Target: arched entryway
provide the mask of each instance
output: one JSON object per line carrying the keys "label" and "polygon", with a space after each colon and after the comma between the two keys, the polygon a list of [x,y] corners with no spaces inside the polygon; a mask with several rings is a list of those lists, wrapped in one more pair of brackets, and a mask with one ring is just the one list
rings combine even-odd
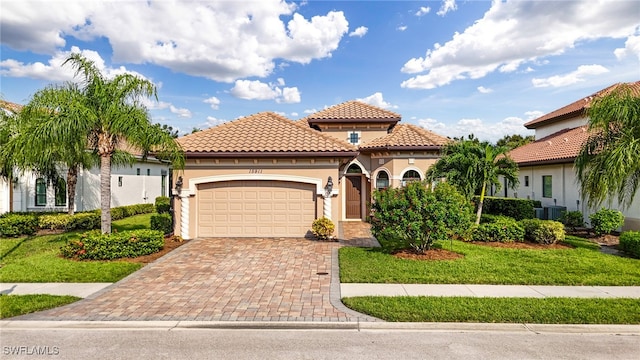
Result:
{"label": "arched entryway", "polygon": [[363,181],[363,173],[361,168],[356,164],[351,164],[347,170],[345,176],[345,219],[362,219]]}

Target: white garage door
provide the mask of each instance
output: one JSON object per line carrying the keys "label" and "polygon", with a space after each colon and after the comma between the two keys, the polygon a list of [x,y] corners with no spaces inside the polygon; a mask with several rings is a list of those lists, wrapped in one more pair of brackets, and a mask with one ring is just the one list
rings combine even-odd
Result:
{"label": "white garage door", "polygon": [[198,196],[198,237],[303,237],[310,231],[312,223],[315,219],[316,205],[315,185],[310,184],[276,181],[229,181],[199,185]]}

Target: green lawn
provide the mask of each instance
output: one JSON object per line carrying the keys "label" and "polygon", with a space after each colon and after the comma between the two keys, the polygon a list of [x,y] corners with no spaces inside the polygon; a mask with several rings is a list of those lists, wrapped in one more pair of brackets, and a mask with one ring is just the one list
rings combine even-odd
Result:
{"label": "green lawn", "polygon": [[351,309],[388,321],[399,322],[471,322],[494,323],[533,323],[556,324],[640,324],[640,299],[595,299],[573,298],[482,298],[460,297],[355,297],[341,299]]}
{"label": "green lawn", "polygon": [[74,296],[59,296],[38,294],[36,295],[4,295],[0,296],[0,319],[21,315],[65,305],[82,299]]}
{"label": "green lawn", "polygon": [[[34,236],[19,238],[0,238],[0,282],[113,282],[117,281],[141,268],[142,264],[120,261],[77,261],[65,259],[59,256],[59,249],[66,243],[66,239],[78,239],[82,232],[70,232],[64,234],[56,235]],[[114,231],[120,231],[149,228],[151,214],[143,214],[112,222]]]}
{"label": "green lawn", "polygon": [[[609,255],[600,253],[595,245],[579,238],[568,236],[567,242],[577,247],[572,249],[555,249],[541,250],[496,248],[457,241],[453,241],[453,251],[465,255],[462,259],[439,261],[426,261],[399,259],[388,253],[385,249],[345,247],[340,249],[340,280],[345,283],[381,283],[500,284],[557,285],[615,285],[619,286],[640,285],[640,260]],[[450,250],[450,242],[436,244]]]}

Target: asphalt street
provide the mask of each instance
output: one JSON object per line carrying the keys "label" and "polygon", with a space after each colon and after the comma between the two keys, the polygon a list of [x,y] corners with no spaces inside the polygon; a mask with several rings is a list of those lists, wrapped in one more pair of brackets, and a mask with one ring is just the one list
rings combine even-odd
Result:
{"label": "asphalt street", "polygon": [[630,333],[600,332],[554,332],[552,327],[542,328],[538,331],[516,324],[512,327],[464,330],[464,325],[460,330],[432,329],[364,329],[337,327],[333,329],[286,329],[214,328],[193,326],[178,327],[146,325],[138,328],[130,324],[122,327],[115,326],[105,327],[85,325],[77,327],[4,327],[0,332],[2,352],[0,357],[4,359],[193,359],[347,359],[579,359],[640,359],[640,337],[636,330]]}

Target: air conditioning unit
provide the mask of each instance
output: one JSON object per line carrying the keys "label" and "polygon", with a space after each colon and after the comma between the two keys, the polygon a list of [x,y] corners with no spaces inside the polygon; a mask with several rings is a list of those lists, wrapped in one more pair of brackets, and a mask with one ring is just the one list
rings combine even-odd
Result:
{"label": "air conditioning unit", "polygon": [[535,214],[535,218],[540,219],[544,219],[544,209],[542,208],[534,208]]}
{"label": "air conditioning unit", "polygon": [[567,208],[564,206],[549,206],[543,208],[544,215],[544,219],[551,220],[557,220],[561,217],[563,212],[566,212]]}

